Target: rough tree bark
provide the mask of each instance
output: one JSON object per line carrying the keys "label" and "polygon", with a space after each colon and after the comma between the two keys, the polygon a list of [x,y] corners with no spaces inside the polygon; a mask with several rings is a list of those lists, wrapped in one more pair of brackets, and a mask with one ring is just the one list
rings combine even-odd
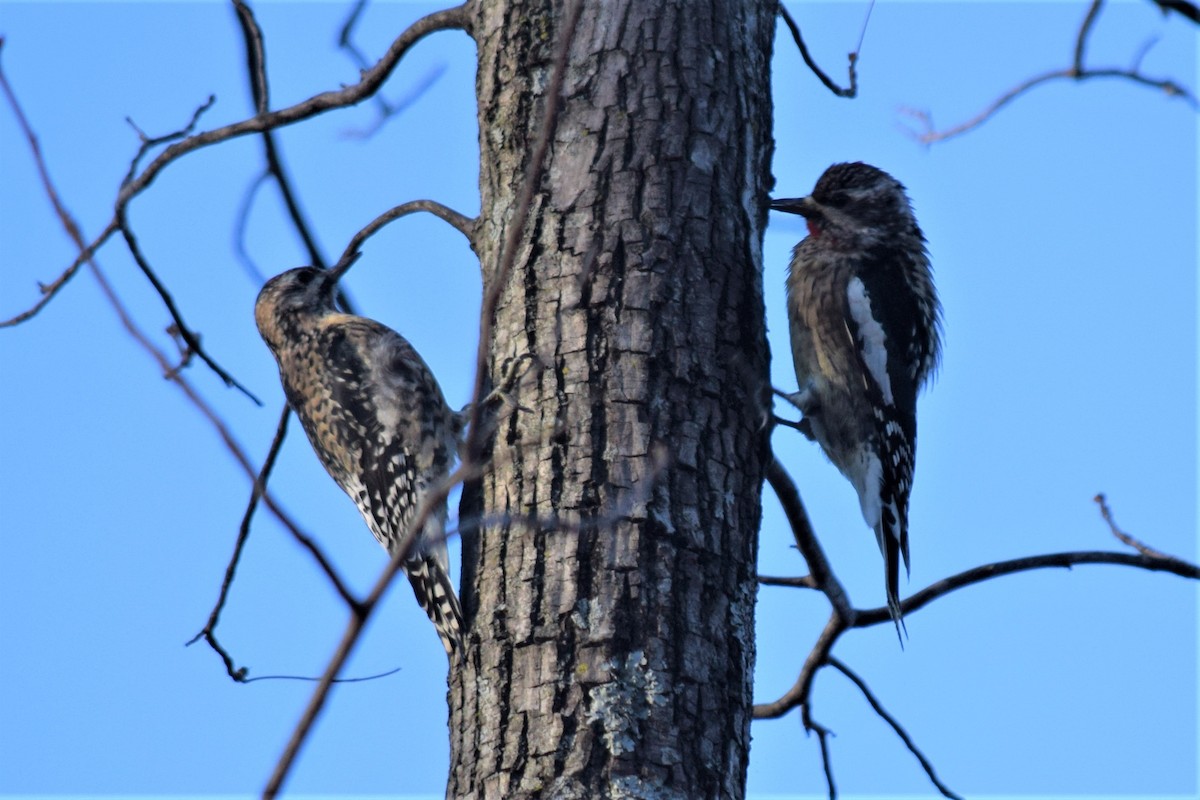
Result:
{"label": "rough tree bark", "polygon": [[[769,73],[775,3],[771,0],[587,1],[569,51],[561,110],[527,224],[496,312],[491,364],[528,353],[538,360],[512,397],[523,408],[504,418],[489,445],[489,472],[464,492],[463,519],[482,514],[485,524],[464,534],[463,595],[470,636],[465,661],[451,676],[451,797],[642,798],[740,798],[744,792],[750,726],[756,543],[767,442],[768,361],[762,292],[761,243],[772,146]],[[565,35],[562,3],[539,0],[489,0],[474,5],[472,32],[477,41],[482,207],[476,245],[486,283],[494,275],[545,108],[557,41]]]}

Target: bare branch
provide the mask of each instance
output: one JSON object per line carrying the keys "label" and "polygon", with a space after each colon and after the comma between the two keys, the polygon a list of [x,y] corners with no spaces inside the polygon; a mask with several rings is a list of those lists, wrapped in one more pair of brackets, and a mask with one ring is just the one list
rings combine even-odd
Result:
{"label": "bare branch", "polygon": [[79,255],[66,270],[48,284],[38,283],[38,289],[42,296],[32,306],[10,318],[0,321],[0,328],[10,327],[23,323],[41,311],[66,284],[71,280],[82,265],[95,255],[97,251],[118,229],[116,222],[110,222],[97,238],[81,250]]}
{"label": "bare branch", "polygon": [[473,243],[477,219],[467,217],[435,201],[429,200],[415,200],[397,206],[381,214],[354,235],[333,268],[333,280],[340,280],[348,269],[361,256],[361,248],[364,242],[388,224],[413,212],[422,211],[430,213],[451,225]]}
{"label": "bare branch", "polygon": [[[320,677],[296,675],[265,675],[253,677],[246,677],[240,682],[249,684],[256,681],[283,680],[310,682],[318,682]],[[365,676],[333,679],[333,683],[344,684],[372,681],[391,676],[401,671],[401,666],[390,670]]]}
{"label": "bare branch", "polygon": [[1126,545],[1151,558],[1170,560],[1178,560],[1173,557],[1152,548],[1130,535],[1121,530],[1117,525],[1108,504],[1104,493],[1099,493],[1093,499],[1099,507],[1103,519],[1108,525],[1113,536]]}
{"label": "bare branch", "polygon": [[[773,458],[766,471],[766,478],[779,498],[801,551],[811,571],[811,575],[794,578],[759,577],[760,584],[820,589],[829,599],[834,611],[801,668],[798,678],[791,688],[774,702],[754,705],[753,719],[777,718],[799,706],[806,715],[814,676],[830,660],[833,647],[846,630],[893,622],[887,608],[857,609],[852,606],[816,540],[794,484],[777,460]],[[1115,536],[1138,550],[1138,554],[1107,552],[1068,552],[1021,558],[979,566],[934,583],[902,601],[901,608],[905,615],[915,612],[934,600],[960,588],[1004,575],[1048,567],[1072,567],[1078,564],[1106,563],[1172,573],[1200,581],[1200,567],[1161,553],[1118,530],[1101,494],[1096,499]]]}
{"label": "bare branch", "polygon": [[256,114],[266,114],[269,109],[269,87],[266,72],[266,63],[265,44],[263,35],[251,8],[242,0],[231,0],[242,33],[246,50],[247,71]]}
{"label": "bare branch", "polygon": [[1074,72],[1078,75],[1084,72],[1084,61],[1086,46],[1086,41],[1100,11],[1103,0],[1093,0],[1078,31],[1074,53],[1073,62]]}
{"label": "bare branch", "polygon": [[286,434],[289,410],[285,405],[267,456],[253,486],[250,499],[240,526],[233,553],[227,567],[218,598],[203,629],[187,642],[188,647],[203,637],[222,660],[230,677],[237,682],[245,682],[247,670],[243,667],[235,669],[233,659],[216,639],[215,632],[221,613],[227,600],[241,555],[248,537],[253,514],[263,493]]}
{"label": "bare branch", "polygon": [[829,800],[836,800],[837,794],[833,772],[828,738],[835,735],[832,731],[809,718],[803,722],[807,732],[813,732],[817,735],[823,770],[826,780]]}
{"label": "bare branch", "polygon": [[1135,52],[1130,64],[1130,70],[1135,71],[1139,71],[1144,58],[1159,40],[1159,36],[1155,35],[1148,38]]}
{"label": "bare branch", "polygon": [[[754,720],[779,718],[798,706],[802,708],[802,714],[806,715],[813,681],[818,671],[825,665],[836,641],[849,627],[835,612],[829,619],[801,668],[800,674],[791,688],[775,701],[767,703],[754,705],[752,717]],[[806,728],[810,726],[806,720]]]}
{"label": "bare branch", "polygon": [[799,577],[784,577],[759,575],[757,578],[759,584],[766,586],[778,586],[795,588],[820,589],[815,579],[810,575]]}
{"label": "bare branch", "polygon": [[776,457],[772,456],[766,471],[766,477],[782,506],[791,528],[797,545],[810,570],[810,579],[829,599],[837,614],[848,621],[853,620],[855,613],[842,585],[835,575],[815,535],[795,484]]}
{"label": "bare branch", "polygon": [[[955,590],[1001,576],[1049,567],[1069,568],[1085,564],[1110,564],[1134,567],[1146,570],[1167,572],[1194,580],[1200,580],[1200,567],[1172,557],[1097,551],[1077,551],[1050,554],[1009,560],[981,566],[965,571],[936,582],[912,595],[900,604],[906,615]],[[860,610],[852,627],[867,627],[890,619],[886,608]]]}
{"label": "bare branch", "polygon": [[[34,161],[41,176],[45,192],[69,237],[81,251],[78,264],[87,263],[103,293],[125,330],[156,362],[165,376],[180,389],[201,414],[208,420],[243,471],[253,481],[254,492],[243,522],[247,526],[257,498],[261,498],[267,508],[313,555],[345,602],[353,609],[358,603],[313,540],[302,531],[265,489],[266,478],[283,436],[286,408],[264,469],[257,475],[245,452],[222,419],[188,381],[184,376],[174,369],[166,356],[135,323],[92,256],[95,245],[85,248],[85,240],[76,222],[61,201],[51,180],[35,136],[27,123],[22,110],[13,93],[9,90],[7,97],[27,135]],[[236,555],[244,541],[244,535],[240,534],[234,557],[227,571],[227,582],[222,588],[222,597],[206,630],[214,627],[237,561]],[[245,668],[235,668],[228,654],[218,649],[231,677],[242,682],[256,680],[245,677]]]}
{"label": "bare branch", "polygon": [[938,778],[932,765],[898,721],[883,708],[880,702],[876,699],[866,683],[844,663],[831,656],[827,663],[839,671],[855,684],[876,713],[889,725],[919,762],[930,780],[943,796],[955,800],[962,800],[961,796],[951,790]]}
{"label": "bare branch", "polygon": [[781,1],[778,7],[779,16],[783,19],[791,34],[803,60],[808,67],[829,90],[838,97],[853,98],[857,93],[857,80],[856,65],[858,57],[858,51],[852,52],[848,55],[848,74],[849,84],[847,88],[842,88],[832,81],[816,63],[810,54],[797,24]]}
{"label": "bare branch", "polygon": [[[353,30],[357,25],[366,6],[366,0],[357,0],[348,15],[339,33],[338,46],[347,52],[360,70],[365,70],[369,64],[364,54],[352,41]],[[377,101],[386,113],[387,104],[382,98],[376,97]]]}
{"label": "bare branch", "polygon": [[[379,92],[372,96],[379,113],[375,120],[365,128],[349,131],[348,135],[354,138],[370,138],[390,119],[403,112],[428,90],[446,71],[446,64],[439,64],[431,69],[404,95],[396,101],[390,101]],[[362,70],[368,69],[369,63],[365,55],[353,41],[352,37],[366,7],[366,0],[357,0],[343,24],[338,37],[338,46],[347,52],[352,61]]]}
{"label": "bare branch", "polygon": [[1131,68],[1089,68],[1084,65],[1087,41],[1099,15],[1102,0],[1093,0],[1082,22],[1075,41],[1071,66],[1061,69],[1048,71],[1027,79],[1002,94],[981,112],[962,123],[941,131],[934,129],[930,113],[907,108],[900,110],[920,123],[921,130],[907,130],[920,143],[927,145],[947,140],[968,132],[988,121],[1013,100],[1043,84],[1058,80],[1072,80],[1080,82],[1095,79],[1117,78],[1162,91],[1168,96],[1182,98],[1195,110],[1200,111],[1200,102],[1192,92],[1173,80],[1148,76],[1140,71],[1140,54]]}
{"label": "bare branch", "polygon": [[[248,134],[259,133],[299,122],[333,109],[354,105],[377,91],[411,47],[426,36],[442,30],[469,30],[470,21],[469,6],[465,4],[424,16],[399,35],[382,58],[371,68],[363,71],[359,82],[335,91],[324,92],[292,106],[188,137],[166,148],[138,175],[137,168],[143,155],[151,148],[178,136],[150,138],[141,133],[142,143],[118,194],[114,216],[104,230],[54,282],[42,287],[43,297],[27,311],[0,323],[0,328],[17,324],[35,315],[92,254],[120,229],[126,207],[132,199],[149,187],[163,169],[186,153]],[[201,114],[216,100],[211,96],[197,111],[185,132],[190,132]],[[4,81],[6,94],[12,95]]]}
{"label": "bare branch", "polygon": [[294,538],[311,554],[343,600],[347,605],[353,608],[360,602],[353,594],[334,568],[332,564],[313,538],[302,530],[284,514],[278,511],[274,506],[274,501],[270,495],[265,495],[264,501],[268,508],[272,510],[280,521]]}
{"label": "bare branch", "polygon": [[[114,218],[115,223],[123,235],[133,258],[163,300],[173,320],[172,335],[179,337],[185,344],[181,354],[182,359],[179,366],[168,370],[167,377],[171,377],[187,364],[191,355],[196,354],[229,386],[235,386],[261,407],[261,401],[238,383],[208,356],[199,345],[199,338],[186,326],[165,286],[161,284],[143,256],[121,207]],[[141,144],[130,164],[123,182],[128,182],[136,174],[139,162],[153,148],[164,143],[180,139],[192,133],[200,118],[215,102],[215,95],[210,95],[206,102],[197,107],[188,123],[181,129],[156,137],[150,137],[130,118],[126,116],[126,121],[137,133]]]}
{"label": "bare branch", "polygon": [[257,397],[225,370],[205,351],[200,343],[200,339],[185,323],[171,295],[147,261],[128,222],[123,208],[117,214],[117,223],[133,259],[159,295],[174,322],[175,331],[188,347],[184,358],[191,354],[200,358],[228,386],[238,389],[261,408],[262,402]]}
{"label": "bare branch", "polygon": [[[249,682],[246,668],[234,669],[232,658],[219,643],[215,634],[220,615],[228,598],[244,546],[249,536],[250,525],[259,500],[263,495],[277,456],[285,439],[290,409],[285,405],[280,415],[280,419],[266,459],[254,483],[250,499],[240,525],[233,553],[227,566],[218,599],[203,629],[187,642],[188,647],[203,638],[222,659],[231,678],[239,682]],[[293,536],[310,550],[344,602],[353,609],[358,608],[361,604],[312,540],[295,526],[285,521]]]}
{"label": "bare branch", "polygon": [[130,163],[129,168],[123,180],[123,184],[131,180],[136,173],[141,160],[150,150],[159,145],[182,139],[193,132],[202,115],[214,105],[216,101],[215,95],[210,95],[207,100],[195,109],[188,123],[181,129],[156,137],[149,137],[130,117],[124,119],[137,134],[140,141],[139,149]]}
{"label": "bare branch", "polygon": [[375,135],[387,122],[405,111],[427,92],[446,72],[447,67],[444,63],[433,66],[418,79],[407,92],[394,101],[388,101],[377,93],[374,97],[385,111],[364,127],[348,129],[342,133],[349,139],[367,139]]}
{"label": "bare branch", "polygon": [[[93,254],[102,242],[115,230],[121,231],[137,264],[147,276],[162,298],[175,323],[178,334],[187,344],[188,353],[197,355],[228,385],[237,388],[261,407],[261,402],[214,361],[202,348],[198,337],[185,325],[172,299],[142,255],[136,241],[126,223],[123,213],[119,213],[114,221],[95,243],[83,249],[71,267],[50,285],[42,288],[43,296],[33,307],[11,319],[0,323],[0,327],[15,325],[35,315]],[[83,234],[60,202],[50,180],[38,142],[2,70],[0,70],[0,83],[9,102],[30,145],[39,174],[56,213],[72,240],[82,247]],[[198,108],[185,128],[165,136],[152,139],[139,132],[143,142],[137,158],[150,147],[168,140],[186,135],[194,126],[202,114],[211,104],[211,97],[209,103]],[[163,373],[169,378],[176,376],[177,368],[167,364]]]}
{"label": "bare branch", "polygon": [[1161,9],[1164,15],[1170,12],[1178,13],[1194,23],[1200,24],[1200,8],[1187,0],[1150,0]]}
{"label": "bare branch", "polygon": [[[242,0],[232,0],[246,46],[247,73],[257,116],[269,113],[269,86],[267,78],[265,45],[262,32],[250,7]],[[309,254],[310,264],[325,269],[326,262],[296,197],[277,150],[277,146],[272,130],[268,129],[261,132],[268,173],[274,177],[288,213]]]}
{"label": "bare branch", "polygon": [[264,169],[249,185],[245,191],[235,216],[235,225],[233,235],[233,249],[239,261],[250,278],[258,285],[265,283],[266,277],[254,261],[249,252],[246,242],[246,237],[250,213],[260,189],[271,176],[268,169]]}
{"label": "bare branch", "polygon": [[[44,188],[57,216],[71,239],[80,244],[84,238],[78,226],[62,204],[50,178],[38,140],[0,65],[0,87],[30,147],[33,159]],[[118,228],[114,222],[108,226],[91,246],[84,248],[72,265],[49,284],[39,284],[41,297],[33,306],[11,318],[0,321],[0,328],[14,326],[31,318],[41,310],[74,275],[86,260],[90,259],[95,252]],[[0,38],[0,52],[3,46],[4,39]]]}
{"label": "bare branch", "polygon": [[165,149],[136,177],[123,185],[117,201],[118,207],[122,207],[147,188],[164,168],[186,153],[242,136],[291,125],[328,111],[353,105],[370,96],[380,87],[411,47],[426,36],[444,30],[467,30],[469,25],[468,8],[465,4],[433,13],[417,21],[395,39],[383,57],[371,68],[364,71],[358,83],[321,93],[291,106],[192,136]]}
{"label": "bare branch", "polygon": [[389,563],[363,602],[351,608],[351,616],[341,640],[292,734],[263,791],[263,798],[273,798],[277,796],[328,697],[330,688],[358,642],[363,629],[396,575],[400,572],[417,537],[430,515],[447,497],[452,488],[471,473],[464,464],[424,497]]}

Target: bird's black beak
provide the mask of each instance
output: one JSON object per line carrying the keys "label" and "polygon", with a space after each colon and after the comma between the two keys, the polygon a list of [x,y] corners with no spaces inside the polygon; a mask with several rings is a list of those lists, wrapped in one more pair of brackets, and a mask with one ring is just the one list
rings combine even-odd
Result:
{"label": "bird's black beak", "polygon": [[796,198],[775,199],[770,202],[770,208],[774,210],[795,214],[807,217],[811,215],[814,209],[813,201],[808,197]]}

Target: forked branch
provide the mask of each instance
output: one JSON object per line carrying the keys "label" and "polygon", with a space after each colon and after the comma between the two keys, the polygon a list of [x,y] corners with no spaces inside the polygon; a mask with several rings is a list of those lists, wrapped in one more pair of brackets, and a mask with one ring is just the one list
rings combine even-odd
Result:
{"label": "forked branch", "polygon": [[[1182,98],[1195,110],[1200,110],[1200,102],[1193,93],[1174,80],[1149,76],[1141,71],[1140,64],[1145,47],[1129,68],[1108,67],[1104,68],[1090,68],[1084,64],[1088,41],[1100,14],[1103,0],[1092,0],[1075,38],[1070,66],[1041,73],[1020,83],[1003,93],[979,113],[958,125],[942,130],[936,130],[929,112],[903,108],[904,113],[917,121],[921,129],[908,131],[921,143],[927,145],[947,140],[968,132],[988,121],[1007,105],[1038,86],[1060,80],[1086,81],[1096,79],[1121,79],[1161,91],[1168,96]],[[1184,6],[1189,6],[1193,12],[1196,8],[1184,2],[1174,9],[1191,18]],[[1166,11],[1167,7],[1163,2],[1155,1]]]}
{"label": "forked branch", "polygon": [[162,140],[146,140],[118,193],[113,218],[98,237],[92,241],[56,280],[43,287],[43,295],[35,306],[11,319],[0,322],[0,327],[16,324],[36,314],[70,279],[84,262],[117,232],[130,202],[148,188],[164,169],[184,155],[199,149],[247,135],[273,130],[303,121],[328,111],[354,105],[376,92],[411,48],[426,36],[444,30],[470,30],[469,6],[465,4],[433,13],[416,22],[398,36],[381,59],[362,73],[359,82],[339,89],[323,92],[291,106],[272,112],[258,113],[254,117],[187,137],[167,147],[142,170],[136,171],[141,156],[151,144],[159,144]]}
{"label": "forked branch", "polygon": [[791,34],[799,52],[804,62],[819,80],[834,94],[839,97],[854,98],[857,93],[857,74],[856,67],[862,40],[860,35],[859,46],[852,52],[848,54],[848,85],[845,89],[836,84],[820,67],[810,53],[804,40],[798,25],[782,3],[778,7],[778,12]]}
{"label": "forked branch", "polygon": [[[759,578],[763,584],[801,587],[820,590],[830,602],[832,613],[802,665],[795,683],[778,699],[754,706],[754,719],[778,718],[799,707],[804,728],[819,733],[823,761],[828,765],[827,731],[811,719],[812,688],[818,671],[832,665],[857,684],[881,718],[888,722],[918,759],[936,787],[945,797],[956,797],[937,777],[928,761],[913,744],[897,721],[885,712],[863,682],[831,654],[838,640],[848,630],[892,622],[886,607],[859,609],[851,605],[841,584],[817,542],[794,483],[774,457],[767,468],[766,477],[781,502],[798,546],[808,565],[811,574],[798,578]],[[958,589],[1005,575],[1048,567],[1072,567],[1085,564],[1113,564],[1169,573],[1200,581],[1200,567],[1153,549],[1118,528],[1103,495],[1096,498],[1103,518],[1116,538],[1137,551],[1133,553],[1094,551],[1065,552],[1021,558],[979,566],[936,582],[904,599],[900,606],[906,615],[916,612],[931,602]],[[829,784],[832,797],[833,781],[830,775]]]}

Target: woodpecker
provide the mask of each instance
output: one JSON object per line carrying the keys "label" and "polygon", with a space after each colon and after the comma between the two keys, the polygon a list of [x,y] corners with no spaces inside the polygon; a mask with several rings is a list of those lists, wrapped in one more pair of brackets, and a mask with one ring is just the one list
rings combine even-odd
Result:
{"label": "woodpecker", "polygon": [[[358,508],[376,540],[394,556],[425,495],[447,477],[461,430],[460,418],[447,406],[437,381],[418,353],[401,335],[373,320],[338,312],[334,300],[336,284],[328,270],[302,266],[269,279],[258,295],[254,311],[258,330],[277,361],[284,391],[322,465]],[[445,535],[446,505],[444,501],[431,511],[403,566],[419,602],[435,626],[449,657],[461,646],[461,608],[449,575]]]}
{"label": "woodpecker", "polygon": [[802,412],[801,431],[816,442],[857,491],[863,517],[875,535],[884,559],[888,608],[899,633],[902,623],[899,593],[899,561],[909,570],[908,505],[915,463],[917,394],[936,370],[941,350],[941,309],[934,285],[924,238],[902,184],[881,169],[860,162],[834,164],[824,172],[809,197],[771,201],[771,208],[805,217],[809,234],[794,247],[786,281],[791,350],[799,389],[787,398]]}

